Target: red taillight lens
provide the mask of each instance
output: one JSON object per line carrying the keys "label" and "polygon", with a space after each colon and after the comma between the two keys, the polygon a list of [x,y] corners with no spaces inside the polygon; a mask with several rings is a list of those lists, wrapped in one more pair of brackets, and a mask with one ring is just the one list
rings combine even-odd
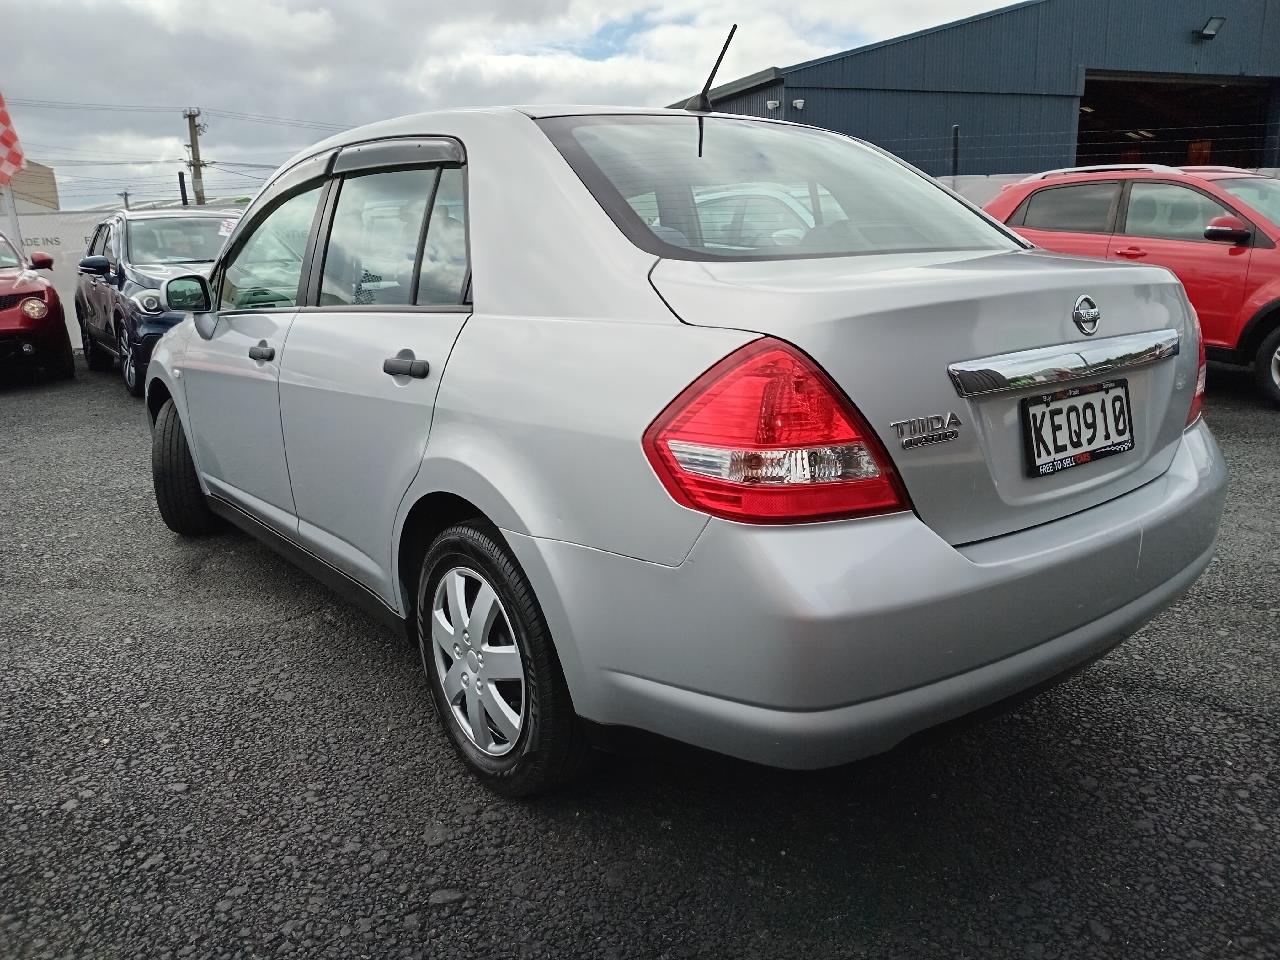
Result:
{"label": "red taillight lens", "polygon": [[789,523],[854,517],[907,509],[907,497],[885,451],[861,416],[824,372],[813,361],[789,344],[765,337],[739,349],[706,372],[669,405],[644,434],[644,449],[658,477],[676,502],[708,514],[748,523]]}
{"label": "red taillight lens", "polygon": [[1198,344],[1198,367],[1196,385],[1185,426],[1192,426],[1201,416],[1206,383],[1207,368],[1206,351],[1202,332],[1197,318],[1195,330]]}

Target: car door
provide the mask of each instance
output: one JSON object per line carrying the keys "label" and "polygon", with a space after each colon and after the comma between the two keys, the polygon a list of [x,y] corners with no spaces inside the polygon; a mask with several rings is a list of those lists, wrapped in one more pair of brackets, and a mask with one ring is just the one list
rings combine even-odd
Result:
{"label": "car door", "polygon": [[117,344],[113,328],[116,300],[122,280],[121,264],[122,234],[122,225],[119,220],[110,220],[105,227],[103,254],[110,266],[107,273],[94,288],[95,300],[93,315],[95,337],[115,351]]}
{"label": "car door", "polygon": [[1083,183],[1043,187],[1030,194],[1015,211],[1006,223],[1037,246],[1053,251],[1102,258],[1106,257],[1117,212],[1122,184],[1119,180],[1102,180]]}
{"label": "car door", "polygon": [[367,144],[345,150],[338,158],[322,242],[318,243],[311,295],[292,323],[281,364],[280,393],[281,418],[302,546],[378,594],[389,604],[394,603],[392,545],[395,513],[422,460],[438,388],[448,355],[471,310],[465,301],[468,279],[465,178],[462,149],[455,140],[441,139]]}
{"label": "car door", "polygon": [[1206,344],[1233,346],[1237,315],[1243,303],[1253,244],[1233,244],[1204,239],[1204,228],[1217,216],[1240,216],[1203,192],[1178,183],[1134,180],[1130,183],[1122,223],[1110,243],[1110,259],[1156,264],[1171,269],[1182,282],[1198,314]]}
{"label": "car door", "polygon": [[[77,281],[81,313],[80,317],[87,332],[96,337],[99,325],[97,318],[102,296],[101,287],[107,281],[102,277],[96,274],[81,272]],[[108,229],[108,224],[104,223],[98,225],[86,250],[85,256],[102,256],[105,248]]]}
{"label": "car door", "polygon": [[296,520],[280,422],[278,388],[280,355],[304,285],[322,206],[327,162],[326,158],[296,168],[262,194],[243,220],[211,277],[216,319],[210,337],[192,336],[181,368],[196,462],[211,492],[287,536],[295,536]]}

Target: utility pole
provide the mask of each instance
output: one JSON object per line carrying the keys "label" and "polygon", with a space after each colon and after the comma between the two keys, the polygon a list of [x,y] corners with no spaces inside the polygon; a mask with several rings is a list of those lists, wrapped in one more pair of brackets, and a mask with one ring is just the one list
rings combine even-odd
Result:
{"label": "utility pole", "polygon": [[198,108],[189,108],[182,112],[188,123],[190,159],[189,163],[192,173],[192,180],[196,205],[205,205],[205,196],[202,177],[202,169],[204,165],[200,159],[199,142],[199,135],[207,129],[203,124],[198,124],[197,119],[202,112]]}
{"label": "utility pole", "polygon": [[124,190],[116,195],[121,197],[123,201],[124,209],[129,210],[129,190]]}

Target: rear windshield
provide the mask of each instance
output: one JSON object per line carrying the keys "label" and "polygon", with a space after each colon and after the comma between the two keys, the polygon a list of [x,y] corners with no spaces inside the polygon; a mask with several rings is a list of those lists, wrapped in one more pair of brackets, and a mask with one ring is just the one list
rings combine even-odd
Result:
{"label": "rear windshield", "polygon": [[1241,178],[1221,179],[1216,181],[1216,185],[1263,215],[1274,223],[1280,224],[1280,181],[1269,178]]}
{"label": "rear windshield", "polygon": [[1016,249],[1019,244],[927,179],[880,152],[845,136],[793,126],[719,117],[686,116],[599,116],[550,118],[539,124],[617,225],[639,247],[662,257],[690,260],[745,260],[986,249]]}

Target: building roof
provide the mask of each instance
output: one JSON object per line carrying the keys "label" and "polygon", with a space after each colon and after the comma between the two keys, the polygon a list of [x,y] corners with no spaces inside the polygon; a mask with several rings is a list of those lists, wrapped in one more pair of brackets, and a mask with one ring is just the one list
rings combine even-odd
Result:
{"label": "building roof", "polygon": [[[854,57],[891,46],[991,18],[1001,16],[1018,9],[1045,3],[1049,0],[1022,0],[1020,2],[906,34],[784,67],[770,67],[747,76],[713,88],[709,94],[711,101],[726,99],[781,80],[793,72],[839,60]],[[685,99],[670,106],[674,108],[684,107]]]}

